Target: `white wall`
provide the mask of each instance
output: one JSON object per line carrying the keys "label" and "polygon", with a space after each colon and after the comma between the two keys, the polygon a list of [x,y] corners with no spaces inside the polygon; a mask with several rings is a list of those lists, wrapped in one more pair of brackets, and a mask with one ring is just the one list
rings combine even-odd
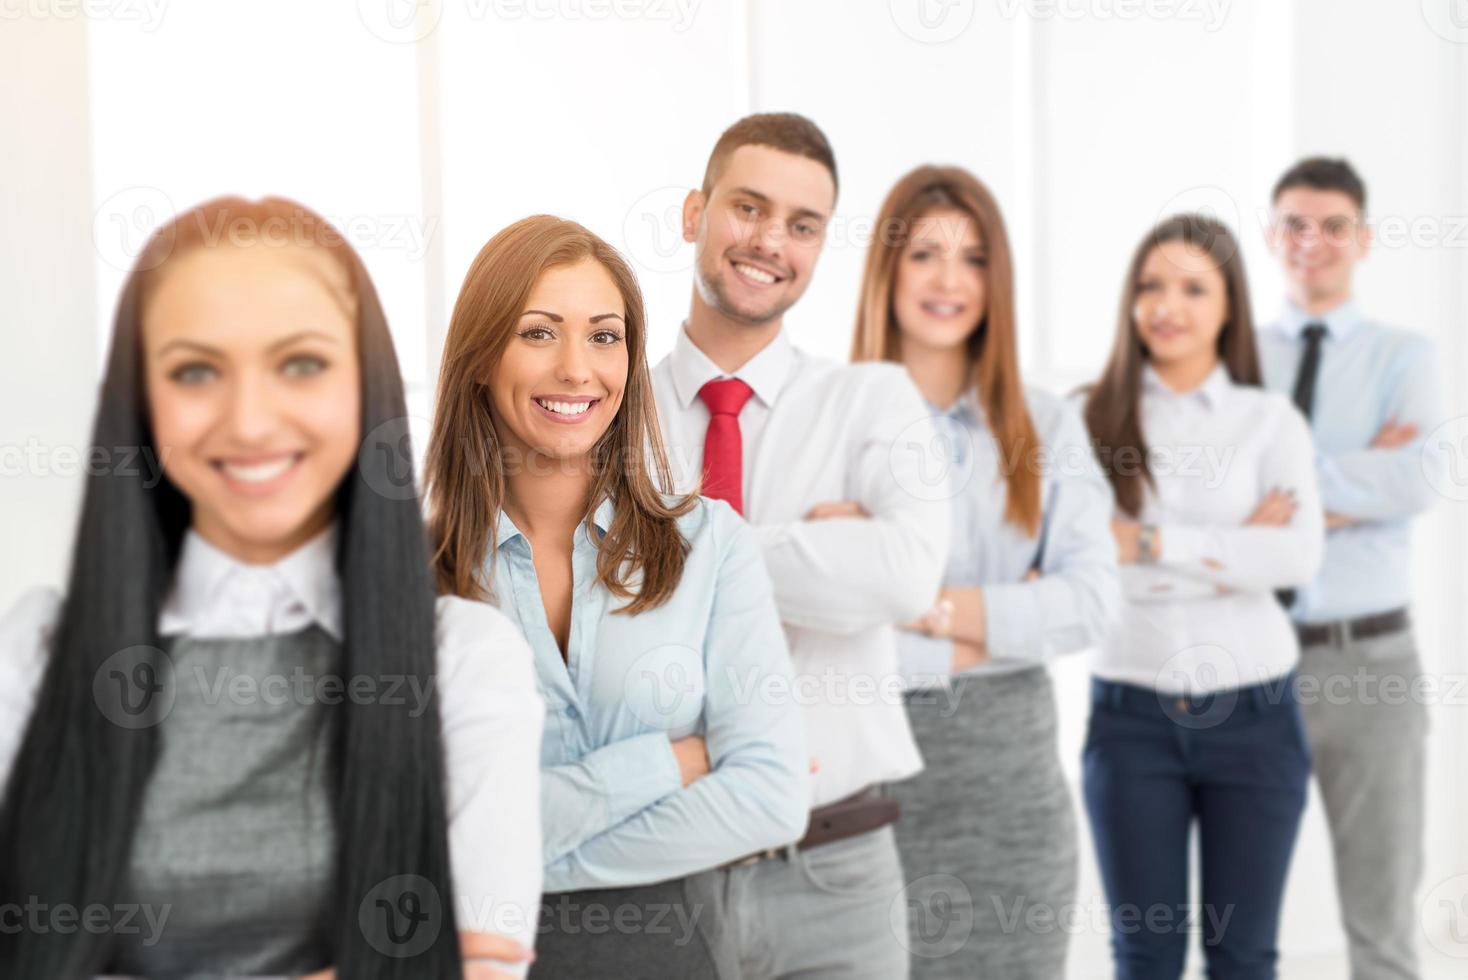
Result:
{"label": "white wall", "polygon": [[[122,16],[120,0],[92,22],[53,16],[0,21],[0,132],[28,135],[0,160],[0,303],[6,331],[0,373],[0,447],[84,445],[102,337],[124,263],[152,219],[220,192],[292,194],[348,224],[384,295],[418,414],[424,417],[449,308],[473,253],[506,222],[543,210],[575,218],[622,247],[637,266],[650,304],[654,358],[668,349],[688,302],[692,250],[677,239],[677,210],[721,128],[748,110],[794,109],[816,118],[835,143],[843,186],[830,242],[810,291],[788,320],[798,344],[838,357],[846,353],[863,248],[881,198],[897,176],[922,161],[971,167],[997,191],[1017,247],[1023,363],[1030,380],[1061,390],[1091,377],[1112,334],[1123,265],[1137,238],[1159,216],[1188,207],[1214,210],[1240,233],[1261,317],[1277,308],[1281,281],[1264,250],[1259,226],[1274,176],[1301,153],[1347,153],[1365,174],[1382,231],[1417,229],[1417,243],[1382,244],[1363,269],[1360,292],[1367,310],[1436,338],[1456,415],[1466,415],[1468,249],[1451,234],[1468,213],[1468,31],[1451,18],[1458,0],[1346,5],[1318,0],[868,0],[625,1],[615,9],[567,0],[369,0],[329,9],[289,3],[163,5],[152,23]],[[1459,830],[1468,814],[1468,711],[1435,706],[1428,887],[1431,925],[1440,937],[1450,900],[1468,914],[1468,846]],[[1468,674],[1462,607],[1468,505],[1448,499],[1418,531],[1417,610],[1428,663],[1442,674]],[[33,580],[59,578],[77,484],[30,468],[0,481],[10,559],[0,571],[0,604]],[[1288,962],[1340,947],[1326,833],[1313,804],[1295,861],[1281,940]],[[1058,666],[1064,763],[1075,777],[1085,712],[1085,658]],[[1071,960],[1075,977],[1107,975],[1104,927],[1076,935]],[[1085,836],[1081,901],[1101,901]]]}

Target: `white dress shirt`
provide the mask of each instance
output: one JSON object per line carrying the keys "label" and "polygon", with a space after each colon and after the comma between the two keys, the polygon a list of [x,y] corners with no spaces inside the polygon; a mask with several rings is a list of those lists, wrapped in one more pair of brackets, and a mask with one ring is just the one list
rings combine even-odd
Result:
{"label": "white dress shirt", "polygon": [[[923,766],[905,714],[894,624],[917,618],[935,602],[945,561],[949,517],[943,469],[930,459],[936,441],[930,415],[903,367],[886,363],[842,364],[794,350],[783,332],[731,376],[722,371],[690,340],[685,329],[652,374],[658,413],[678,490],[690,490],[700,478],[709,412],[697,394],[706,381],[733,376],[747,382],[755,393],[740,414],[744,516],[755,527],[789,645],[795,677],[793,695],[804,708],[808,746],[820,766],[812,779],[812,806],[829,804],[876,783],[904,779]],[[857,501],[870,517],[805,521],[805,514],[819,502]]]}
{"label": "white dress shirt", "polygon": [[[1159,527],[1160,555],[1157,564],[1125,564],[1120,569],[1125,601],[1121,622],[1102,645],[1093,672],[1104,679],[1152,688],[1167,694],[1199,694],[1260,684],[1287,674],[1298,660],[1298,643],[1289,618],[1273,591],[1308,583],[1320,567],[1323,551],[1323,518],[1309,430],[1302,416],[1285,395],[1234,383],[1220,364],[1197,389],[1181,393],[1170,390],[1150,366],[1144,368],[1141,398],[1142,429],[1156,486],[1145,490],[1140,521]],[[1294,491],[1297,507],[1289,525],[1245,527],[1244,522],[1271,488]]]}
{"label": "white dress shirt", "polygon": [[[1042,666],[1053,658],[1095,645],[1115,622],[1121,603],[1114,538],[1111,531],[1112,491],[1091,450],[1085,427],[1074,406],[1047,392],[1026,386],[1025,403],[1040,444],[1032,458],[1003,459],[975,389],[971,387],[946,410],[931,406],[948,457],[953,533],[944,586],[983,588],[988,659],[964,673],[994,675]],[[900,659],[910,688],[946,685],[952,670],[953,640],[905,630],[899,632]],[[1005,519],[1009,496],[1003,474],[1016,466],[1036,467],[1041,477],[1042,530],[1035,536]],[[1039,578],[1030,581],[1026,575],[1038,563]]]}
{"label": "white dress shirt", "polygon": [[[533,946],[541,890],[539,757],[544,708],[537,691],[530,648],[506,617],[491,606],[454,597],[440,597],[436,604],[438,669],[430,695],[438,694],[446,756],[450,851],[458,928],[505,934],[528,947]],[[342,636],[341,586],[334,564],[334,526],[273,565],[249,565],[236,560],[189,531],[160,619],[160,635],[197,638],[242,638],[298,632],[314,623],[340,643]],[[7,779],[32,711],[48,653],[49,638],[60,612],[61,596],[52,589],[37,589],[25,594],[0,622],[0,786]],[[413,698],[405,688],[398,697]]]}

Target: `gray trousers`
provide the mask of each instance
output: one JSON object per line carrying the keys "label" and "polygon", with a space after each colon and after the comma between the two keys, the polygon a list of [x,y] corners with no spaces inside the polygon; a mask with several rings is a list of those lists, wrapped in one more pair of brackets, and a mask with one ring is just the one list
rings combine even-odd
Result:
{"label": "gray trousers", "polygon": [[786,849],[783,855],[729,870],[724,902],[737,932],[742,980],[798,977],[802,980],[905,980],[908,976],[907,924],[903,877],[892,829],[888,827],[807,850]]}
{"label": "gray trousers", "polygon": [[1333,843],[1337,890],[1349,943],[1352,980],[1415,980],[1419,975],[1413,944],[1418,931],[1414,894],[1423,872],[1423,840],[1427,714],[1424,698],[1412,692],[1422,669],[1411,630],[1387,636],[1304,646],[1298,673],[1299,698]]}

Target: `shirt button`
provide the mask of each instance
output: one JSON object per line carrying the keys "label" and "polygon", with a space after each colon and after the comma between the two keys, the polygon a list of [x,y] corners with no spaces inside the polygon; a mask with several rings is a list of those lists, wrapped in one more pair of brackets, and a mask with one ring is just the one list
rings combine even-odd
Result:
{"label": "shirt button", "polygon": [[566,710],[566,716],[574,721],[579,718],[579,710],[574,706],[569,706]]}

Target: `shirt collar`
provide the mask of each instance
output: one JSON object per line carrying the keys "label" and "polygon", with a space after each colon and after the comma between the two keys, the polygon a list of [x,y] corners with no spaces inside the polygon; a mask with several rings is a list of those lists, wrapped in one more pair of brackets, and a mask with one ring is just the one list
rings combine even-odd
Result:
{"label": "shirt collar", "polygon": [[970,385],[946,408],[941,408],[930,402],[925,402],[933,415],[969,425],[973,425],[983,422],[984,412],[978,396],[977,386]]}
{"label": "shirt collar", "polygon": [[1223,363],[1217,364],[1207,377],[1194,389],[1184,392],[1176,392],[1163,381],[1150,362],[1143,365],[1142,378],[1143,390],[1175,399],[1194,399],[1210,410],[1217,409],[1233,384]]}
{"label": "shirt collar", "polygon": [[1302,310],[1291,301],[1286,300],[1278,321],[1278,328],[1293,340],[1301,340],[1306,326],[1312,323],[1324,323],[1328,330],[1326,340],[1344,341],[1360,322],[1359,307],[1354,299],[1349,299],[1323,314],[1311,315]]}
{"label": "shirt collar", "polygon": [[[501,506],[497,519],[495,545],[497,550],[518,536],[523,539],[524,535]],[[603,535],[608,531],[615,515],[615,506],[612,499],[609,495],[593,510],[592,523]]]}
{"label": "shirt collar", "polygon": [[[243,562],[210,543],[192,529],[187,531],[169,592],[160,615],[159,635],[213,635],[210,624],[227,620],[235,623],[258,622],[266,633],[275,631],[272,624],[299,618],[315,623],[340,643],[343,634],[341,585],[336,566],[338,531],[335,523],[277,562],[262,565]],[[231,608],[245,616],[227,616]]]}
{"label": "shirt collar", "polygon": [[718,378],[733,377],[745,381],[765,406],[771,407],[789,377],[795,352],[782,328],[766,346],[732,374],[723,371],[691,340],[685,322],[679,330],[670,359],[675,390],[680,407],[688,409],[705,383]]}

